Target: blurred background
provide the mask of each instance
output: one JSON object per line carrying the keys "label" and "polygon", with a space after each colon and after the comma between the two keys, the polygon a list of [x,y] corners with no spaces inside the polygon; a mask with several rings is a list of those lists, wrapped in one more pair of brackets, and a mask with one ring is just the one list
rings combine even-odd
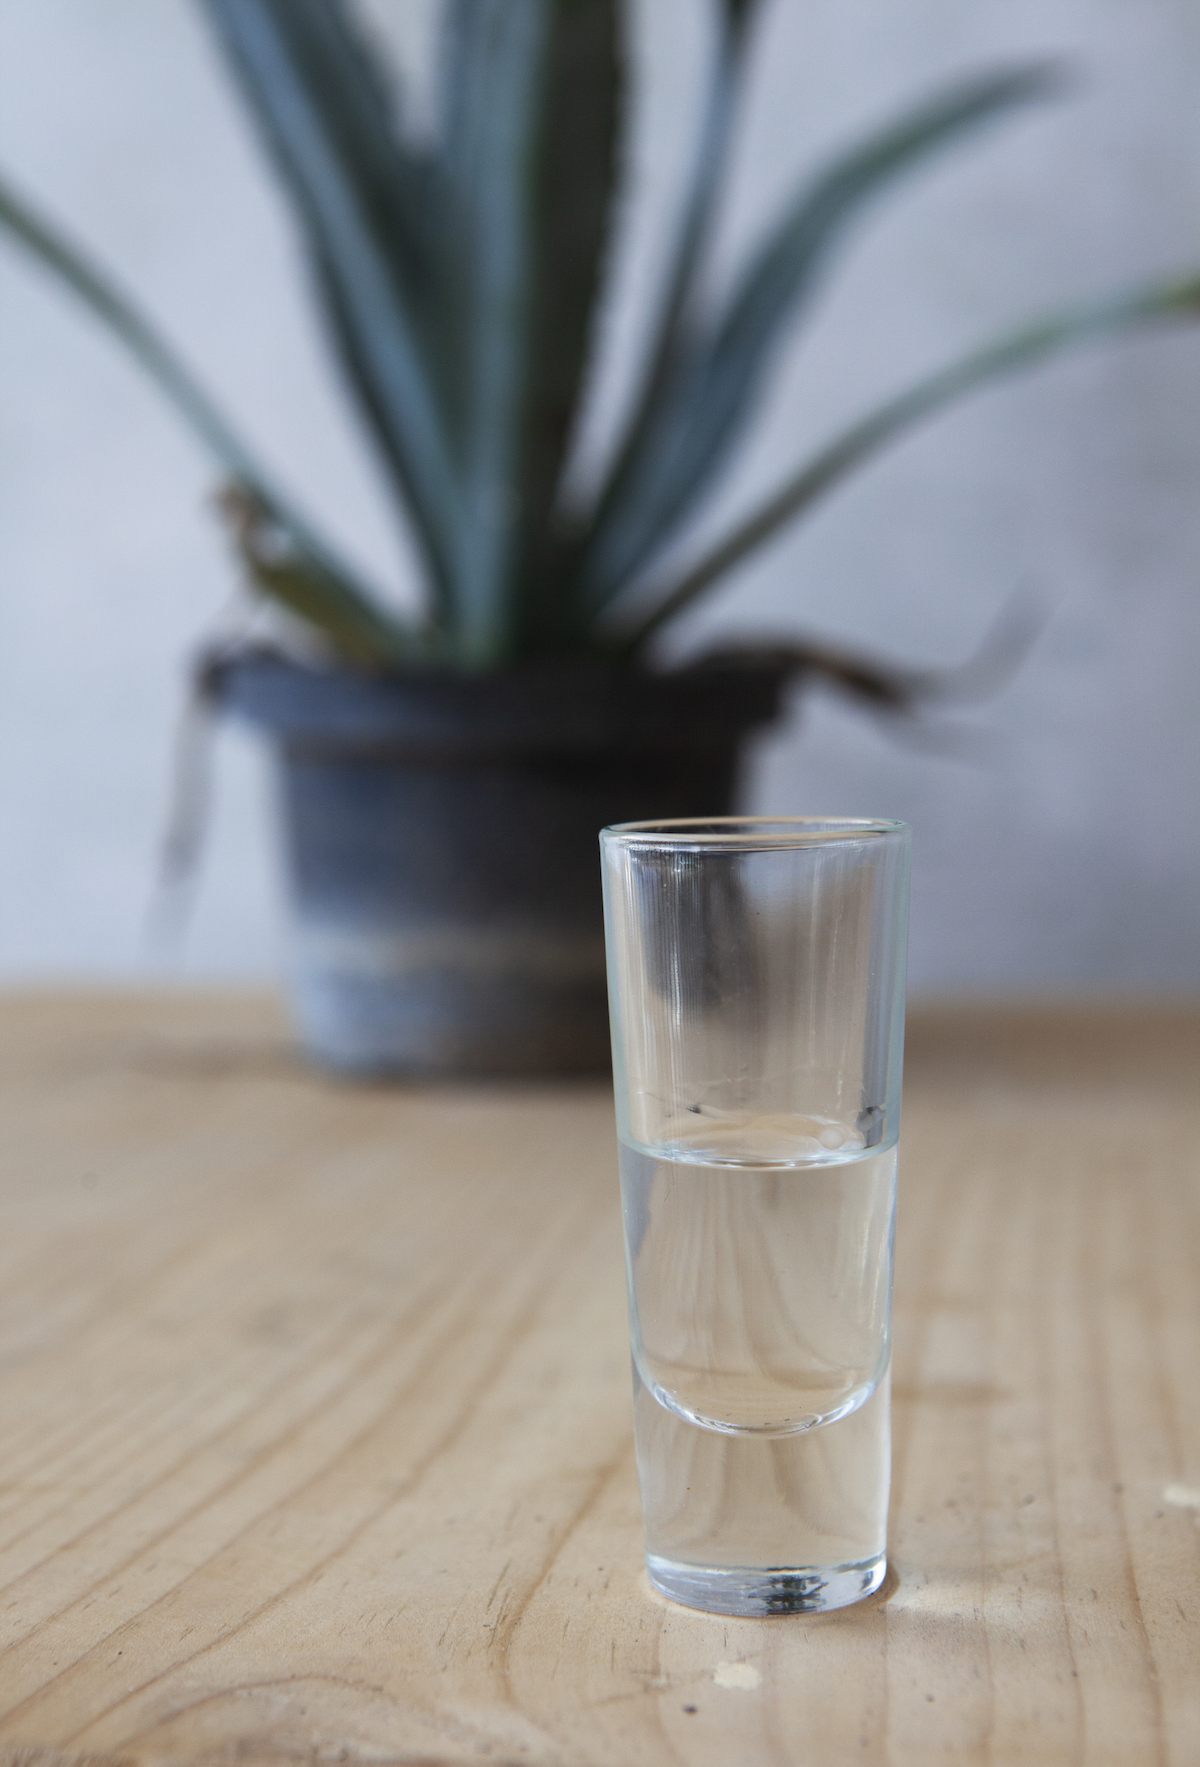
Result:
{"label": "blurred background", "polygon": [[[972,399],[888,453],[717,593],[671,640],[675,654],[734,637],[808,635],[917,664],[953,663],[971,652],[1015,592],[1038,599],[1046,625],[1022,669],[994,700],[955,719],[971,736],[930,745],[822,688],[797,695],[791,721],[759,746],[748,788],[749,809],[900,816],[916,828],[911,986],[916,995],[1186,994],[1200,987],[1200,737],[1195,676],[1200,647],[1200,330],[1178,329],[1086,351]],[[82,312],[4,240],[0,244],[0,974],[5,980],[272,979],[287,961],[268,757],[254,737],[232,726],[219,733],[212,828],[186,944],[176,954],[148,948],[144,937],[189,654],[225,620],[238,575],[211,510],[212,470],[161,400]],[[1195,263],[1200,232],[1200,12],[1182,0],[907,0],[776,0],[764,10],[745,129],[727,190],[718,278],[775,211],[798,171],[942,78],[981,64],[1042,53],[1066,56],[1078,73],[1068,96],[989,130],[906,183],[854,236],[798,349],[787,353],[740,470],[704,520],[713,533],[826,434],[880,396],[1028,312]],[[135,290],[276,469],[354,556],[411,601],[415,570],[325,351],[284,204],[198,13],[186,0],[5,0],[0,9],[0,163]],[[638,83],[627,211],[581,459],[597,458],[619,417],[660,263],[661,223],[679,183],[705,50],[696,0],[641,0],[631,14]],[[437,8],[423,0],[376,0],[367,10],[421,90]]]}

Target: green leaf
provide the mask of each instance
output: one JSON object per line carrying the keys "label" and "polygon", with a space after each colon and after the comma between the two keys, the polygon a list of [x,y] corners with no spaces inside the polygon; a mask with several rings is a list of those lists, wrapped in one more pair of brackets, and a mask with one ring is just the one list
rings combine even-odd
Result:
{"label": "green leaf", "polygon": [[890,182],[967,131],[1017,105],[1044,96],[1060,83],[1054,71],[1042,65],[987,74],[952,86],[839,157],[802,190],[742,278],[721,318],[704,335],[697,330],[676,345],[672,370],[644,410],[601,503],[583,570],[583,601],[593,611],[604,605],[672,533],[727,457],[757,399],[762,378],[785,322],[812,290],[833,249],[868,201],[880,195]]}
{"label": "green leaf", "polygon": [[749,20],[758,8],[759,0],[724,0],[723,9],[728,24],[736,30],[744,30]]}
{"label": "green leaf", "polygon": [[436,591],[444,604],[461,569],[462,507],[447,438],[429,332],[439,316],[430,230],[438,204],[428,201],[435,174],[420,158],[403,151],[377,77],[336,0],[204,0],[289,192],[301,213],[346,363],[424,544]]}
{"label": "green leaf", "polygon": [[619,647],[630,652],[768,540],[887,443],[976,388],[1014,371],[1029,368],[1065,349],[1119,331],[1167,322],[1200,319],[1200,275],[1188,275],[1047,315],[947,365],[851,425],[672,586],[649,592],[654,609],[624,625],[618,636]]}
{"label": "green leaf", "polygon": [[514,645],[513,610],[507,590],[516,538],[516,494],[523,399],[530,351],[532,314],[533,162],[548,56],[550,20],[549,0],[455,0],[448,11],[444,69],[443,165],[445,170],[444,285],[449,331],[458,344],[450,412],[463,509],[460,569],[454,586],[456,636],[466,662],[482,666],[503,660]]}
{"label": "green leaf", "polygon": [[557,575],[565,545],[556,508],[567,454],[584,393],[599,288],[612,215],[618,126],[623,110],[624,76],[617,0],[553,0],[544,99],[534,153],[529,335],[522,428],[514,494],[519,524],[511,562],[511,593],[520,603],[521,638],[535,642],[558,620]]}
{"label": "green leaf", "polygon": [[456,586],[459,641],[464,659],[477,664],[502,661],[532,639],[552,611],[544,594],[555,556],[554,507],[584,372],[613,184],[620,75],[616,0],[455,0],[447,11],[443,56],[443,163],[446,185],[443,273],[448,328],[460,343],[450,405],[456,462],[464,488],[464,573]]}
{"label": "green leaf", "polygon": [[687,322],[700,264],[709,238],[726,163],[739,94],[750,22],[756,10],[756,0],[726,0],[720,12],[720,32],[713,55],[702,121],[663,298],[637,404],[628,423],[624,441],[610,471],[607,486],[591,523],[576,540],[573,576],[578,574],[580,559],[611,522],[615,505],[620,520],[619,506],[641,466],[677,380],[685,373],[690,343]]}
{"label": "green leaf", "polygon": [[242,484],[233,482],[220,493],[221,508],[250,577],[261,592],[321,631],[343,659],[372,669],[419,659],[425,649],[420,635],[391,614],[358,593],[339,576],[329,571],[320,560],[298,553],[268,507]]}
{"label": "green leaf", "polygon": [[240,438],[174,351],[124,292],[92,263],[81,247],[70,241],[9,184],[0,181],[0,222],[41,264],[72,290],[128,349],[157,382],[209,450],[238,479],[261,486],[265,479]]}
{"label": "green leaf", "polygon": [[235,430],[169,344],[129,298],[87,256],[8,185],[0,181],[0,224],[83,302],[158,385],[194,433],[241,490],[286,538],[295,568],[311,577],[307,617],[337,644],[349,618],[360,632],[375,631],[379,641],[371,660],[378,662],[398,656],[414,639],[401,622],[379,612],[354,577],[273,486]]}

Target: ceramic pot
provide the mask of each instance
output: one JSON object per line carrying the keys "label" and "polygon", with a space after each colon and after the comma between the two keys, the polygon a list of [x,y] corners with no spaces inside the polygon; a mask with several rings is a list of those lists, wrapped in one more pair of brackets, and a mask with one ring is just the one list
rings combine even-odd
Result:
{"label": "ceramic pot", "polygon": [[212,683],[221,705],[268,732],[278,751],[294,919],[292,961],[295,1011],[307,1051],[321,1064],[362,1075],[545,1074],[603,1070],[609,1054],[597,831],[619,821],[730,813],[746,738],[775,717],[790,670],[768,661],[717,661],[662,675],[590,662],[538,664],[483,677],[431,671],[381,676],[306,667],[275,656],[246,653],[213,668]]}

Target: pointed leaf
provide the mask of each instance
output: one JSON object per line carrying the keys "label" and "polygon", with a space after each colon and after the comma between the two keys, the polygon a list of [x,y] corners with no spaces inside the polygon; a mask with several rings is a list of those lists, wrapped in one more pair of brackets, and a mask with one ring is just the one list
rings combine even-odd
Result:
{"label": "pointed leaf", "polygon": [[626,496],[660,424],[662,408],[669,404],[674,384],[685,371],[689,341],[686,324],[695,295],[698,272],[709,238],[726,163],[742,75],[748,23],[755,9],[754,1],[726,0],[721,16],[722,29],[713,55],[703,117],[664,296],[638,402],[629,420],[624,441],[610,471],[607,484],[591,525],[601,535]]}
{"label": "pointed leaf", "polygon": [[724,0],[723,9],[729,24],[735,29],[744,30],[758,7],[759,0]]}
{"label": "pointed leaf", "polygon": [[74,245],[6,184],[0,182],[0,222],[47,269],[76,294],[154,380],[200,440],[262,514],[287,538],[295,568],[307,571],[312,580],[305,617],[328,634],[334,644],[350,619],[359,632],[374,632],[379,641],[373,661],[396,657],[413,641],[402,623],[378,611],[371,597],[274,488],[236,432],[175,352],[133,302]]}
{"label": "pointed leaf", "polygon": [[125,293],[92,263],[82,248],[67,238],[6,182],[0,182],[0,222],[40,263],[75,293],[125,346],[156,381],[208,449],[233,474],[245,482],[262,482],[263,476],[233,428],[173,350]]}
{"label": "pointed leaf", "polygon": [[868,200],[880,194],[889,182],[968,130],[1014,106],[1045,95],[1059,83],[1052,69],[1036,66],[989,74],[949,88],[840,157],[802,191],[747,271],[716,328],[680,349],[678,365],[605,499],[584,575],[586,604],[595,609],[617,592],[657,546],[666,540],[726,458],[758,394],[762,377],[785,321],[812,288],[831,251]]}
{"label": "pointed leaf", "polygon": [[890,441],[972,390],[1017,370],[1031,367],[1068,347],[1128,329],[1172,321],[1200,320],[1200,275],[1191,275],[1051,314],[966,355],[924,379],[851,426],[823,450],[727,538],[692,567],[677,584],[653,595],[654,609],[623,628],[622,648],[633,650],[841,480]]}
{"label": "pointed leaf", "polygon": [[226,486],[219,501],[251,580],[261,591],[321,631],[339,655],[351,662],[370,667],[391,666],[419,655],[422,647],[419,636],[391,613],[360,596],[318,560],[297,552],[276,522],[271,511],[241,483]]}
{"label": "pointed leaf", "polygon": [[526,623],[535,625],[540,581],[547,569],[552,513],[584,367],[612,187],[619,71],[616,0],[454,0],[447,13],[443,63],[446,244],[444,284],[451,313],[449,328],[461,343],[451,410],[456,459],[464,482],[466,559],[460,589],[465,655],[475,662],[495,662],[516,652]]}
{"label": "pointed leaf", "polygon": [[421,174],[390,139],[379,86],[354,40],[338,0],[204,0],[310,236],[351,373],[361,393],[369,385],[366,407],[400,480],[443,598],[457,575],[461,508],[424,327],[432,295],[426,283],[428,241],[414,215],[421,206],[413,191]]}
{"label": "pointed leaf", "polygon": [[555,509],[567,454],[584,389],[599,284],[611,217],[618,124],[622,107],[623,77],[617,0],[553,0],[543,105],[532,170],[533,194],[530,328],[521,441],[514,498],[520,521],[512,562],[512,594],[523,603],[523,625],[540,630],[552,616],[549,601],[560,540],[555,527]]}
{"label": "pointed leaf", "polygon": [[457,624],[465,658],[480,665],[501,660],[513,647],[513,609],[506,605],[505,590],[516,533],[515,491],[523,388],[529,353],[532,235],[532,163],[549,33],[549,0],[455,0],[449,11],[443,160],[446,182],[444,285],[449,309],[448,330],[459,341],[450,409],[456,461],[462,487],[461,567],[455,587]]}

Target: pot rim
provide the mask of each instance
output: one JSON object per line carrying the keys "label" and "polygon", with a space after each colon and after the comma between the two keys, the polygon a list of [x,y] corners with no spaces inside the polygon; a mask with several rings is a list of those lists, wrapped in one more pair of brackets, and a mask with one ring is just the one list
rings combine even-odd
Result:
{"label": "pot rim", "polygon": [[274,654],[247,650],[213,660],[207,687],[214,704],[267,732],[292,750],[498,755],[517,752],[598,753],[618,749],[691,749],[728,746],[775,722],[783,707],[789,671],[757,661],[725,661],[658,674],[594,664],[537,665],[476,677],[436,670],[374,675],[350,669],[314,667]]}

